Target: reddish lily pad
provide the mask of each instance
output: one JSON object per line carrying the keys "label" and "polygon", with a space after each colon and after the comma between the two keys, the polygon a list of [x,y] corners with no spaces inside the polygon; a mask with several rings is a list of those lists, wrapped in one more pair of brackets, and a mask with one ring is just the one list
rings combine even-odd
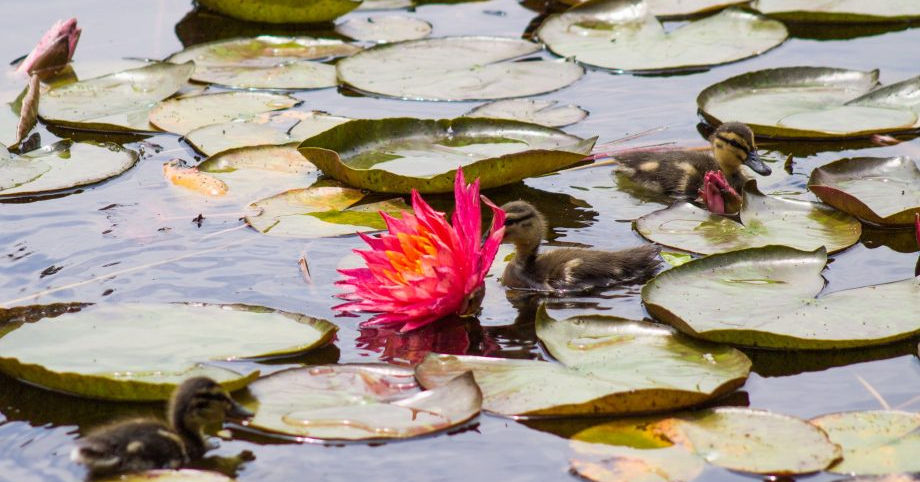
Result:
{"label": "reddish lily pad", "polygon": [[912,159],[905,157],[883,158],[860,157],[839,160],[817,168],[812,172],[808,185],[809,189],[823,201],[839,210],[849,213],[871,223],[882,225],[909,225],[913,223],[915,214],[920,212],[920,170]]}
{"label": "reddish lily pad", "polygon": [[920,452],[920,413],[893,411],[863,411],[832,414],[815,418],[810,422],[826,431],[832,441],[840,445],[843,450],[843,459],[828,470],[833,472],[860,475],[889,474],[905,472],[920,472],[920,460],[917,456]]}

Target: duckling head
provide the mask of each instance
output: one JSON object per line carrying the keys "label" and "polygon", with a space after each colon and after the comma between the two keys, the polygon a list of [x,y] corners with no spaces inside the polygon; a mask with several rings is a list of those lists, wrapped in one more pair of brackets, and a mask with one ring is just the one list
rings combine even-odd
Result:
{"label": "duckling head", "polygon": [[757,153],[753,133],[747,125],[737,122],[728,122],[720,125],[710,138],[714,157],[724,172],[729,175],[735,174],[743,163],[760,175],[769,175],[771,170],[760,158]]}
{"label": "duckling head", "polygon": [[206,427],[223,423],[227,418],[236,419],[242,419],[252,417],[252,413],[234,401],[222,387],[212,379],[205,377],[196,377],[185,380],[174,392],[169,405],[169,419],[176,430],[184,430],[198,434]]}
{"label": "duckling head", "polygon": [[504,204],[501,208],[506,214],[503,242],[514,244],[519,255],[526,255],[535,253],[546,234],[547,224],[545,218],[534,206],[527,202],[518,200]]}

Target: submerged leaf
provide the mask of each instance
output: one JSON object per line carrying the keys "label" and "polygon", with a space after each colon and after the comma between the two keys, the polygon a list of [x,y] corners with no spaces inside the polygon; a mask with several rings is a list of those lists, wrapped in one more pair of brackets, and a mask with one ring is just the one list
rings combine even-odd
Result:
{"label": "submerged leaf", "polygon": [[530,99],[511,99],[509,100],[495,101],[477,107],[466,113],[463,117],[491,118],[515,120],[537,124],[549,127],[561,127],[576,123],[588,116],[588,112],[578,106],[570,104],[564,105],[557,105],[559,101]]}
{"label": "submerged leaf", "polygon": [[301,101],[286,95],[256,92],[223,92],[215,94],[208,94],[170,99],[160,103],[150,110],[149,119],[152,124],[165,131],[183,135],[203,126],[237,120],[248,120],[259,114],[293,107]]}
{"label": "submerged leaf", "polygon": [[908,412],[890,411],[863,411],[839,413],[821,416],[811,420],[812,423],[826,431],[832,441],[840,445],[843,450],[843,459],[829,469],[833,472],[859,475],[890,474],[902,472],[920,472],[920,460],[917,456],[920,452],[920,414]]}
{"label": "submerged leaf", "polygon": [[920,213],[920,172],[914,160],[906,157],[880,158],[859,157],[839,160],[814,169],[808,182],[808,188],[824,202],[842,211],[846,212],[872,223],[882,225],[908,225],[914,222],[915,213]]}

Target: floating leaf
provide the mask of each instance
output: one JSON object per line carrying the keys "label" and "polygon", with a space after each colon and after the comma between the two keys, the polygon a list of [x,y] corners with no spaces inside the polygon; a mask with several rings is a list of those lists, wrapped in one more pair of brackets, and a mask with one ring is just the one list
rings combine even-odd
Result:
{"label": "floating leaf", "polygon": [[360,0],[312,0],[306,4],[303,0],[199,0],[200,4],[210,9],[231,17],[246,21],[283,24],[321,23],[330,21],[362,5]]}
{"label": "floating leaf", "polygon": [[18,102],[14,101],[9,103],[0,103],[0,144],[7,146],[15,146],[19,141],[17,134],[19,123],[20,113],[18,107]]}
{"label": "floating leaf", "polygon": [[150,111],[149,118],[150,122],[160,129],[182,135],[203,126],[235,120],[248,120],[262,113],[289,108],[299,103],[298,99],[285,95],[256,92],[221,92],[223,93],[201,95],[169,99],[158,104]]}
{"label": "floating leaf", "polygon": [[709,256],[663,272],[643,287],[642,299],[651,315],[693,336],[712,341],[757,347],[784,349],[832,349],[871,346],[908,338],[920,333],[920,319],[912,313],[920,292],[920,278],[836,292],[815,298],[826,283],[820,274],[828,259],[823,247],[810,253],[783,246],[767,246]]}
{"label": "floating leaf", "polygon": [[680,69],[696,69],[735,61],[760,54],[782,43],[789,35],[783,23],[737,9],[729,9],[709,17],[694,21],[668,32],[648,10],[648,5],[642,0],[593,0],[574,7],[563,13],[550,15],[536,31],[536,35],[557,55],[597,67],[634,72],[656,72]]}
{"label": "floating leaf", "polygon": [[823,201],[839,210],[846,212],[872,223],[882,225],[909,225],[913,223],[915,213],[920,213],[920,171],[914,161],[906,157],[881,158],[859,157],[839,160],[814,169],[808,183],[808,188]]}
{"label": "floating leaf", "polygon": [[810,0],[754,0],[752,7],[767,15],[786,21],[809,22],[855,23],[878,22],[894,22],[914,20],[920,18],[920,4],[912,0],[880,0],[869,2],[862,0],[840,0],[817,2]]}
{"label": "floating leaf", "polygon": [[917,456],[920,452],[920,413],[892,411],[863,411],[832,414],[815,418],[811,422],[826,431],[831,440],[843,448],[843,460],[829,469],[833,472],[861,475],[890,474],[901,472],[920,472],[920,460]]}
{"label": "floating leaf", "polygon": [[207,155],[212,155],[228,149],[248,146],[297,143],[349,120],[348,118],[329,115],[318,111],[305,111],[289,110],[260,114],[247,121],[216,123],[197,128],[187,133],[184,138],[197,150]]}
{"label": "floating leaf", "polygon": [[4,149],[0,152],[0,196],[32,194],[59,190],[96,183],[122,173],[131,168],[138,160],[138,154],[113,143],[99,143],[89,142],[75,143],[69,140],[65,140],[27,153],[21,156],[13,156]]}
{"label": "floating leaf", "polygon": [[242,388],[258,376],[258,372],[245,375],[228,364],[212,365],[210,361],[290,355],[301,353],[326,344],[332,339],[337,327],[328,321],[266,308],[239,305],[172,304],[107,304],[88,306],[76,311],[24,324],[0,337],[0,370],[9,375],[49,389],[92,398],[124,400],[165,400],[184,379],[194,376],[210,376],[230,391]]}
{"label": "floating leaf", "polygon": [[208,173],[220,179],[229,186],[229,194],[235,198],[247,202],[288,189],[294,189],[313,183],[318,172],[317,168],[307,160],[291,145],[274,146],[264,145],[229,149],[210,157],[197,166],[200,171]]}
{"label": "floating leaf", "polygon": [[667,208],[640,217],[636,222],[636,231],[651,241],[675,248],[701,254],[710,254],[776,244],[789,246],[804,250],[811,250],[824,246],[830,252],[840,251],[858,242],[861,234],[861,224],[853,217],[818,203],[782,199],[762,194],[757,190],[755,181],[749,181],[742,191],[743,200],[740,215],[740,223],[729,217],[715,214],[686,202],[678,202]]}
{"label": "floating leaf", "polygon": [[644,448],[638,448],[622,445],[608,445],[599,440],[598,443],[589,443],[574,439],[570,446],[575,453],[570,460],[571,467],[579,476],[588,480],[600,482],[681,482],[694,480],[705,469],[705,462],[698,456],[680,447]]}
{"label": "floating leaf", "polygon": [[159,469],[134,473],[124,474],[111,478],[99,479],[93,479],[99,482],[145,482],[149,481],[156,482],[233,482],[234,480],[227,476],[217,472],[188,469],[171,470],[165,469]]}
{"label": "floating leaf", "polygon": [[377,46],[341,60],[337,65],[339,79],[351,88],[368,93],[411,100],[453,101],[464,100],[486,100],[537,95],[565,87],[579,79],[585,73],[581,67],[571,62],[541,60],[525,61],[513,61],[524,56],[534,54],[542,50],[538,44],[518,39],[499,37],[447,37],[402,42]]}
{"label": "floating leaf", "polygon": [[507,416],[553,415],[628,414],[669,410],[698,404],[730,392],[745,382],[751,362],[740,352],[728,347],[697,342],[676,334],[672,330],[657,324],[596,315],[580,316],[561,321],[552,320],[542,308],[537,315],[536,330],[547,349],[562,364],[543,361],[431,354],[416,368],[416,376],[426,388],[438,386],[460,373],[472,370],[484,394],[483,409]]}
{"label": "floating leaf", "polygon": [[657,17],[682,17],[702,14],[719,10],[732,6],[742,6],[749,1],[729,0],[645,0],[651,13]]}
{"label": "floating leaf", "polygon": [[331,87],[337,84],[335,69],[332,65],[310,61],[350,55],[362,49],[336,39],[327,39],[308,37],[292,37],[260,36],[253,38],[239,38],[205,43],[192,46],[166,59],[176,64],[194,60],[196,68],[191,78],[196,81],[238,88],[289,89],[309,89]]}
{"label": "floating leaf", "polygon": [[759,136],[789,138],[841,138],[867,136],[871,134],[905,131],[917,128],[920,103],[916,100],[920,90],[920,76],[877,89],[878,70],[870,72],[820,67],[788,67],[751,72],[733,77],[707,87],[697,96],[697,106],[708,121],[717,124],[727,121],[745,122]]}
{"label": "floating leaf", "polygon": [[479,413],[483,397],[471,374],[465,373],[453,379],[443,387],[420,392],[411,369],[382,364],[352,364],[348,365],[324,365],[285,370],[260,379],[250,385],[249,390],[255,402],[245,404],[256,413],[248,423],[248,427],[269,432],[311,439],[334,440],[402,439],[429,434],[465,423]]}
{"label": "floating leaf", "polygon": [[463,117],[491,118],[515,120],[537,124],[549,127],[560,127],[576,123],[588,116],[588,112],[578,106],[570,104],[564,105],[557,105],[558,101],[530,99],[511,99],[491,102],[477,107],[466,113]]}
{"label": "floating leaf", "polygon": [[382,43],[421,39],[427,37],[432,31],[431,24],[423,20],[405,16],[391,15],[361,18],[357,17],[351,18],[336,26],[336,32],[356,40]]}
{"label": "floating leaf", "polygon": [[255,202],[249,207],[257,210],[258,214],[246,216],[245,220],[248,224],[260,232],[274,236],[308,238],[338,236],[352,234],[363,231],[385,230],[385,225],[379,214],[380,210],[395,215],[410,208],[400,197],[366,204],[359,204],[367,195],[361,191],[332,182],[321,182],[307,188],[290,190]]}
{"label": "floating leaf", "polygon": [[673,267],[682,265],[694,259],[692,255],[684,253],[662,251],[659,253],[663,260]]}
{"label": "floating leaf", "polygon": [[38,114],[45,122],[78,129],[106,131],[155,131],[148,121],[148,112],[159,101],[172,95],[186,83],[194,69],[194,64],[153,63],[147,66],[55,87],[43,93]]}
{"label": "floating leaf", "polygon": [[379,192],[407,194],[414,188],[423,193],[452,192],[456,168],[460,165],[469,179],[479,178],[483,189],[500,186],[567,167],[579,162],[591,151],[596,138],[584,140],[555,129],[515,121],[467,118],[428,120],[408,118],[391,118],[371,120],[352,120],[305,140],[299,147],[300,152],[326,174],[349,185]]}

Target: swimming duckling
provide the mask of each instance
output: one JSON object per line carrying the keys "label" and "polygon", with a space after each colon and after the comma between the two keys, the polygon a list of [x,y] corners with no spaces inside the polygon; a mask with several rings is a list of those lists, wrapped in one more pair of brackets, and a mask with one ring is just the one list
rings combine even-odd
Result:
{"label": "swimming duckling", "polygon": [[211,447],[205,442],[204,427],[221,423],[227,418],[248,418],[253,414],[235,402],[219,384],[207,377],[195,377],[184,381],[174,392],[169,403],[168,414],[169,426],[155,419],[144,418],[122,421],[96,429],[78,441],[71,455],[71,460],[88,466],[92,477],[125,472],[135,472],[160,468],[176,468],[201,457]]}
{"label": "swimming duckling", "polygon": [[502,283],[511,288],[563,291],[583,291],[623,283],[642,281],[652,276],[662,260],[658,259],[659,247],[648,245],[617,251],[604,251],[580,248],[561,248],[538,255],[538,250],[547,229],[545,218],[534,206],[524,201],[513,201],[501,206],[506,214],[503,242],[515,244],[515,254],[502,275]]}
{"label": "swimming duckling", "polygon": [[625,175],[646,189],[676,197],[695,199],[703,188],[705,175],[711,171],[721,171],[731,188],[736,192],[740,192],[747,179],[740,169],[741,164],[747,165],[757,173],[763,175],[768,175],[773,171],[758,157],[753,133],[749,127],[740,122],[729,122],[721,124],[710,137],[712,153],[682,150],[650,152],[637,151],[614,155],[617,166],[616,171]]}

